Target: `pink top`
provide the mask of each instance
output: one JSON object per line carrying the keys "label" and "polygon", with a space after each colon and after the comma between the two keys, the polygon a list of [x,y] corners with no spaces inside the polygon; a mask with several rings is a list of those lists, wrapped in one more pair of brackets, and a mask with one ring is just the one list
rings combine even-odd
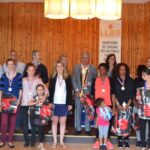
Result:
{"label": "pink top", "polygon": [[[105,107],[103,108],[101,108],[101,109],[103,113],[101,113],[100,108],[96,108],[97,120],[97,125],[100,126],[98,125],[104,126],[108,126],[109,124],[109,118],[108,120],[107,115],[105,111]],[[108,106],[107,109],[109,109]]]}
{"label": "pink top", "polygon": [[35,78],[37,77],[34,78],[32,84],[29,84],[28,78],[24,77],[26,78],[23,78],[22,85],[23,91],[21,103],[21,106],[28,106],[29,104],[28,105],[29,102],[33,97],[34,96],[36,95],[36,86],[39,84],[43,84],[45,87],[45,94],[48,95],[48,90],[46,86],[44,84],[40,78]]}
{"label": "pink top", "polygon": [[110,81],[108,77],[107,76],[103,82],[102,79],[99,77],[97,77],[95,83],[95,96],[96,100],[98,98],[103,98],[106,106],[111,106],[112,105],[111,100],[111,95],[110,90],[111,92],[110,85]]}

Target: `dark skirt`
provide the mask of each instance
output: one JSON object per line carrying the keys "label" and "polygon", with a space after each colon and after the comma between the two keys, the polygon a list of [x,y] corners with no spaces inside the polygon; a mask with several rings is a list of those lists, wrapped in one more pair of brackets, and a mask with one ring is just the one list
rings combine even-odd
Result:
{"label": "dark skirt", "polygon": [[53,104],[55,105],[54,110],[54,116],[63,117],[63,116],[67,116],[68,112],[68,108],[66,104]]}

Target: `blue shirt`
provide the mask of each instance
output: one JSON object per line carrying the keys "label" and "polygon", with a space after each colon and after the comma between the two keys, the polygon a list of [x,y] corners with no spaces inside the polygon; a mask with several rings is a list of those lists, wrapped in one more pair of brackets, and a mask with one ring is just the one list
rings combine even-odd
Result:
{"label": "blue shirt", "polygon": [[12,86],[11,84],[12,91],[8,91],[9,87],[10,87],[9,84],[9,80],[5,73],[1,76],[0,83],[0,91],[3,91],[4,94],[8,94],[6,93],[12,94],[12,95],[17,97],[18,100],[19,96],[19,90],[23,89],[22,88],[22,75],[19,73],[18,72],[14,78],[13,77]]}

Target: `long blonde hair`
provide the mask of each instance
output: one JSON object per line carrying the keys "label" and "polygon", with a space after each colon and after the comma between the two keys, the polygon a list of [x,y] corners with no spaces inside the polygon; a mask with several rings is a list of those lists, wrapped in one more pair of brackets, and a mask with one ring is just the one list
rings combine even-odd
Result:
{"label": "long blonde hair", "polygon": [[57,64],[61,64],[63,67],[63,76],[62,74],[63,78],[64,79],[68,78],[69,75],[67,70],[65,69],[64,65],[61,61],[57,61],[55,65],[54,66],[53,73],[52,74],[52,78],[54,78],[55,77],[57,73],[57,69],[55,68],[57,68]]}

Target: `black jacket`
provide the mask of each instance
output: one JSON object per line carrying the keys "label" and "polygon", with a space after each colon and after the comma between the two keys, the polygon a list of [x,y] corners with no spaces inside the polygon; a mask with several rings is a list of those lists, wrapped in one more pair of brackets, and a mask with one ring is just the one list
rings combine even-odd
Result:
{"label": "black jacket", "polygon": [[[133,100],[134,90],[133,84],[133,80],[130,76],[126,76],[125,81],[125,90],[122,91],[121,88],[122,87],[117,78],[118,77],[113,78],[112,85],[112,94],[114,94],[118,100],[121,105],[124,103],[122,102],[124,102],[128,103],[129,99]],[[121,80],[119,77],[118,78]]]}
{"label": "black jacket", "polygon": [[[71,78],[69,75],[68,78],[65,79],[66,85],[66,95],[67,93],[66,98],[66,104],[68,105],[72,105],[73,101],[72,92],[72,83]],[[50,103],[53,103],[54,101],[55,85],[56,87],[57,74],[54,78],[50,78],[49,89],[49,99]]]}

